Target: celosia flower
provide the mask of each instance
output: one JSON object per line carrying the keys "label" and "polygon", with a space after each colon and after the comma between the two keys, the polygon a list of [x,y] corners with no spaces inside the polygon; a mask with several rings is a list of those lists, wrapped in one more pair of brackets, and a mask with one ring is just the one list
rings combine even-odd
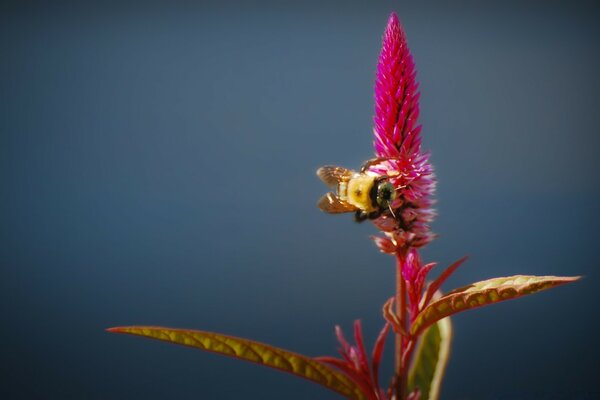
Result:
{"label": "celosia flower", "polygon": [[[336,330],[341,358],[327,357],[313,358],[254,341],[211,332],[146,326],[118,327],[109,331],[144,336],[236,357],[300,376],[330,389],[350,399],[385,400],[437,400],[443,372],[448,358],[451,336],[450,322],[446,317],[467,310],[533,293],[577,280],[579,277],[531,276],[517,276],[491,279],[453,290],[442,296],[439,288],[466,258],[460,260],[451,265],[432,282],[426,284],[426,277],[436,263],[423,264],[418,249],[434,239],[429,226],[435,215],[432,209],[435,180],[428,153],[421,151],[421,126],[417,124],[419,112],[419,96],[413,60],[396,14],[391,14],[383,38],[383,45],[378,63],[375,90],[374,143],[376,158],[365,164],[360,174],[338,167],[323,167],[318,174],[327,183],[336,185],[346,198],[351,184],[357,184],[356,198],[350,203],[331,192],[322,198],[318,205],[325,211],[333,213],[357,212],[357,220],[371,219],[385,235],[373,239],[381,251],[394,255],[396,259],[396,294],[383,306],[383,316],[387,322],[376,340],[370,359],[365,348],[360,321],[354,323],[355,345],[349,344],[338,326]],[[394,374],[387,391],[380,388],[378,375],[386,336],[390,327],[395,331]],[[374,185],[376,179],[384,186],[380,199],[379,186]],[[374,196],[380,209],[368,206],[367,200],[374,204]]]}
{"label": "celosia flower", "polygon": [[[406,38],[396,14],[391,13],[383,38],[383,43],[377,67],[375,91],[374,143],[376,157],[380,161],[370,165],[369,172],[388,177],[396,192],[396,198],[391,205],[391,211],[374,220],[375,224],[386,236],[373,238],[376,244],[382,252],[395,255],[397,262],[397,293],[383,308],[385,318],[395,331],[397,352],[395,374],[389,397],[402,398],[406,395],[406,373],[415,343],[408,333],[412,323],[431,298],[437,288],[433,285],[426,290],[424,286],[428,272],[434,267],[434,263],[423,265],[417,249],[432,241],[435,236],[430,230],[430,224],[435,216],[432,197],[436,184],[433,168],[429,162],[429,154],[421,149],[421,126],[417,124],[419,113],[419,95],[413,59],[407,44]],[[410,399],[419,399],[418,390],[410,394]]]}
{"label": "celosia flower", "polygon": [[430,197],[435,189],[435,179],[432,166],[428,163],[429,154],[421,151],[421,126],[417,124],[419,112],[419,99],[418,84],[415,79],[416,73],[412,56],[407,45],[406,38],[396,14],[392,13],[383,37],[383,44],[377,68],[377,76],[375,86],[374,146],[376,155],[381,162],[371,165],[368,170],[379,175],[388,175],[396,190],[397,197],[392,206],[394,215],[384,215],[373,222],[385,233],[387,237],[376,239],[376,243],[383,252],[390,253],[403,252],[412,247],[421,247],[432,241],[434,236],[430,231],[429,223],[433,220],[435,213],[431,208],[433,201]]}

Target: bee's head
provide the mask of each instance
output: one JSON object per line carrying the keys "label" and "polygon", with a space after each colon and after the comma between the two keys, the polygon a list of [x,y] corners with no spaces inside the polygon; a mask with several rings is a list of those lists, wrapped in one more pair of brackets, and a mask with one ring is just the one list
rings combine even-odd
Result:
{"label": "bee's head", "polygon": [[377,184],[377,193],[376,200],[378,205],[382,208],[389,208],[391,203],[396,197],[396,192],[394,186],[388,181],[383,181]]}

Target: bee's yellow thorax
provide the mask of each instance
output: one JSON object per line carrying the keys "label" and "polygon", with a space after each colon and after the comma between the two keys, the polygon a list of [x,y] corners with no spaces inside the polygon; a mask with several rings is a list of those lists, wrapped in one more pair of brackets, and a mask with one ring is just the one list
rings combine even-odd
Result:
{"label": "bee's yellow thorax", "polygon": [[345,194],[340,189],[340,197],[345,197],[344,200],[364,211],[369,212],[376,211],[373,205],[370,197],[370,193],[374,183],[374,177],[366,175],[356,175],[347,182],[344,188]]}

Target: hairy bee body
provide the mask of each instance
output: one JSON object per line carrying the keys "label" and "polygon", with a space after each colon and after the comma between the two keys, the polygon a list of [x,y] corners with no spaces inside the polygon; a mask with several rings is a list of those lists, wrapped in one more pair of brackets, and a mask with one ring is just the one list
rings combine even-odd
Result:
{"label": "hairy bee body", "polygon": [[391,202],[395,197],[395,191],[393,187],[388,181],[386,176],[379,176],[364,172],[359,172],[335,166],[326,166],[318,169],[317,174],[325,183],[336,190],[336,192],[330,192],[321,198],[318,204],[319,208],[328,213],[340,213],[355,212],[356,221],[362,221],[369,218],[377,218],[381,213],[389,208]]}
{"label": "hairy bee body", "polygon": [[368,213],[373,212],[377,210],[377,205],[375,204],[371,195],[375,184],[375,177],[364,174],[355,173],[351,179],[347,182],[341,183],[338,188],[338,197],[343,200]]}

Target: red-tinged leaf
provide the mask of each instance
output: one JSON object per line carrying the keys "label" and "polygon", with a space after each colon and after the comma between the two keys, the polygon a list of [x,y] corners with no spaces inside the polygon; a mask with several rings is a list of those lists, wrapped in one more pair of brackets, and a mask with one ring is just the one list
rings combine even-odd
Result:
{"label": "red-tinged leaf", "polygon": [[363,373],[368,374],[370,373],[368,358],[364,344],[364,342],[360,320],[356,320],[354,323],[354,334],[357,351],[358,360],[359,360],[360,367]]}
{"label": "red-tinged leaf", "polygon": [[389,332],[390,324],[386,323],[377,338],[372,352],[372,364],[373,378],[375,385],[379,385],[379,367],[381,360],[386,339]]}
{"label": "red-tinged leaf", "polygon": [[370,383],[367,376],[366,376],[359,371],[353,368],[352,364],[347,363],[343,360],[334,357],[328,356],[320,356],[315,358],[317,361],[331,365],[337,368],[345,374],[354,382],[361,388],[364,393],[368,393],[367,399],[372,400],[373,396]]}
{"label": "red-tinged leaf", "polygon": [[396,314],[393,310],[394,303],[395,299],[391,297],[384,305],[382,309],[384,318],[392,327],[395,333],[404,336],[408,336],[404,327]]}
{"label": "red-tinged leaf", "polygon": [[449,357],[452,338],[452,330],[450,318],[444,318],[431,326],[427,329],[420,339],[416,349],[413,362],[409,371],[408,382],[409,391],[417,391],[420,400],[437,400],[439,397],[442,380]]}
{"label": "red-tinged leaf", "polygon": [[440,276],[431,283],[427,289],[424,302],[422,304],[427,305],[432,298],[435,293],[439,290],[442,285],[454,272],[454,271],[469,257],[465,256],[460,259],[445,269]]}
{"label": "red-tinged leaf", "polygon": [[420,313],[413,323],[409,332],[413,335],[417,335],[437,321],[447,316],[463,311],[531,294],[578,280],[581,277],[534,276],[517,275],[509,277],[495,278],[474,283],[468,286],[453,290],[430,304]]}
{"label": "red-tinged leaf", "polygon": [[346,362],[350,364],[355,363],[351,358],[351,347],[345,338],[343,331],[339,325],[335,325],[335,330],[336,336],[341,346],[339,350],[340,355],[343,357]]}
{"label": "red-tinged leaf", "polygon": [[268,345],[253,341],[211,332],[146,326],[127,326],[107,329],[109,332],[136,335],[187,346],[244,360],[266,366],[298,376],[319,384],[350,399],[363,400],[367,398],[358,385],[343,374],[312,358]]}
{"label": "red-tinged leaf", "polygon": [[431,270],[432,269],[438,264],[434,262],[433,262],[422,266],[419,270],[417,275],[417,279],[422,282],[423,282]]}

